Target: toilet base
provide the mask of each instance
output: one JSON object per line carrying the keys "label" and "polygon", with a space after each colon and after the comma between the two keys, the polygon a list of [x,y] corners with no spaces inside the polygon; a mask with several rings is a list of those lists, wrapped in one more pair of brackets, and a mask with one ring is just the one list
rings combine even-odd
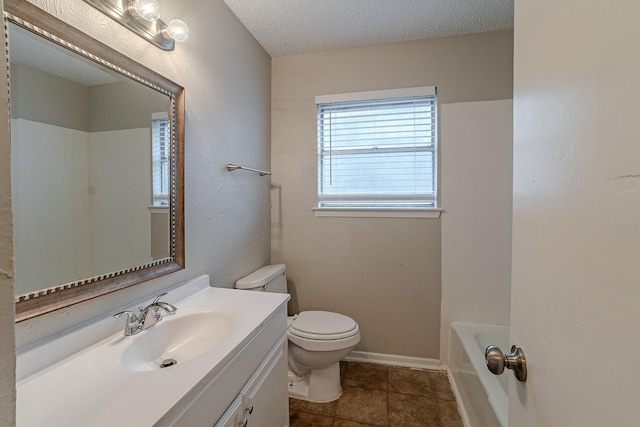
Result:
{"label": "toilet base", "polygon": [[323,403],[332,401],[338,399],[342,393],[342,389],[340,383],[340,370],[339,361],[323,369],[312,370],[301,378],[291,371],[288,372],[288,391],[290,397],[317,403]]}

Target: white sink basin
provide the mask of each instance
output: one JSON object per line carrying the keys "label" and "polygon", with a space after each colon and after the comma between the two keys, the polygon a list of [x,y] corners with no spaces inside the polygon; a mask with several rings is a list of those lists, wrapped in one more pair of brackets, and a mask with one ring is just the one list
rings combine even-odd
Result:
{"label": "white sink basin", "polygon": [[159,323],[131,337],[132,341],[124,351],[120,359],[120,364],[125,370],[136,372],[160,369],[165,361],[174,360],[178,364],[186,362],[206,352],[231,334],[236,326],[237,318],[233,312],[215,311],[190,314],[174,318],[166,317]]}

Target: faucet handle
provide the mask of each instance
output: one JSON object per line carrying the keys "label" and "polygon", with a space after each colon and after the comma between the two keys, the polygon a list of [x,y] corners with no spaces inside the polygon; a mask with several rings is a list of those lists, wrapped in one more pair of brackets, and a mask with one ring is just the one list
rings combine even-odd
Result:
{"label": "faucet handle", "polygon": [[151,305],[153,305],[157,304],[162,297],[168,294],[169,293],[165,292],[160,294],[153,300],[153,301]]}
{"label": "faucet handle", "polygon": [[166,302],[160,301],[160,298],[168,294],[166,292],[161,294],[156,297],[151,305],[154,306],[161,308],[169,315],[172,315],[176,313],[177,309],[178,308],[171,304]]}
{"label": "faucet handle", "polygon": [[115,318],[117,318],[123,315],[127,315],[127,320],[126,322],[124,334],[128,336],[136,334],[140,330],[140,326],[137,315],[131,311],[126,310],[117,313],[112,316]]}
{"label": "faucet handle", "polygon": [[136,314],[131,311],[127,310],[123,311],[121,311],[113,315],[114,318],[117,318],[121,316],[126,314],[127,316],[127,321],[129,322],[133,322],[137,321],[137,317]]}

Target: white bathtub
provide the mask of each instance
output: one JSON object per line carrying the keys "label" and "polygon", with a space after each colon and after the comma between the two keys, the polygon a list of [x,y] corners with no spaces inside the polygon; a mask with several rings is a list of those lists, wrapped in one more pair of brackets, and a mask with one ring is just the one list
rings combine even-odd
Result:
{"label": "white bathtub", "polygon": [[508,371],[499,376],[495,376],[488,371],[484,358],[484,351],[488,345],[497,345],[504,351],[508,351],[509,333],[509,327],[458,323],[452,323],[450,375],[452,384],[465,425],[472,427],[508,427]]}

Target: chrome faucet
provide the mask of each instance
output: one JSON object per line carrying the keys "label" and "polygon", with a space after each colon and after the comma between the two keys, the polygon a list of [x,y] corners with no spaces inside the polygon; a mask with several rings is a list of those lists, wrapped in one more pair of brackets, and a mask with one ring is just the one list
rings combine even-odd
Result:
{"label": "chrome faucet", "polygon": [[160,301],[160,298],[168,294],[166,293],[162,293],[155,298],[152,303],[145,307],[138,307],[139,312],[137,315],[131,311],[122,311],[117,313],[112,317],[120,317],[122,314],[127,316],[124,332],[124,336],[129,336],[134,335],[158,323],[163,318],[160,312],[160,308],[169,315],[175,314],[178,308],[166,302]]}

